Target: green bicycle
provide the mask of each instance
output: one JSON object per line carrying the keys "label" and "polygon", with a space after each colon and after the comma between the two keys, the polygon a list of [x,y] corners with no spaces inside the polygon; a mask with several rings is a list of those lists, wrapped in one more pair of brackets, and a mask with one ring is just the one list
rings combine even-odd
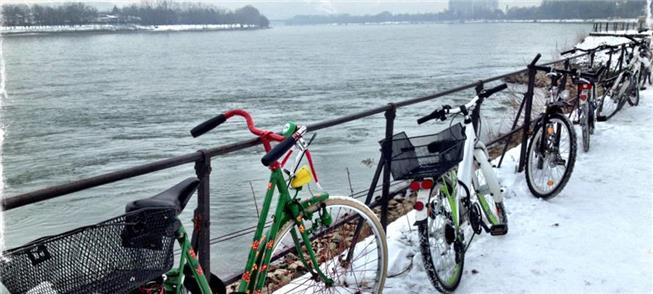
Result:
{"label": "green bicycle", "polygon": [[[326,192],[313,193],[308,184],[313,181],[321,191],[308,147],[314,139],[314,135],[307,143],[303,138],[307,128],[288,123],[281,134],[256,128],[252,117],[245,110],[237,109],[221,114],[195,127],[190,133],[196,138],[235,116],[241,116],[246,120],[249,131],[259,137],[267,153],[260,161],[271,170],[266,194],[244,271],[236,291],[240,293],[271,293],[275,291],[286,293],[327,292],[382,293],[387,269],[387,247],[384,230],[372,210],[360,202],[351,198],[330,196]],[[279,195],[268,231],[264,233],[275,190]],[[312,196],[302,200],[297,196],[306,187]],[[290,170],[283,168],[294,152],[294,167]],[[309,166],[299,166],[305,156]],[[272,149],[271,141],[281,142]],[[282,161],[277,161],[286,153]],[[284,172],[289,176],[287,181]]]}
{"label": "green bicycle", "polygon": [[[217,278],[211,279],[211,286],[207,281],[188,236],[178,217],[199,185],[198,178],[189,178],[167,190],[150,198],[133,201],[127,205],[125,214],[93,225],[81,227],[61,234],[41,238],[20,247],[5,251],[0,258],[0,280],[9,293],[37,293],[41,294],[82,293],[186,293],[188,288],[195,293],[219,293],[224,287]],[[176,240],[182,250],[177,267],[173,269],[174,257],[173,251]],[[185,279],[187,275],[193,279]]]}

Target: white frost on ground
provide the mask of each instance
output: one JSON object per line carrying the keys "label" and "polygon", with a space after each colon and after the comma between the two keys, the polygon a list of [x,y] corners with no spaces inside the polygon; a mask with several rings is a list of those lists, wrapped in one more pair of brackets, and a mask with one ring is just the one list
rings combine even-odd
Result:
{"label": "white frost on ground", "polygon": [[[476,237],[467,252],[462,280],[457,292],[462,293],[653,293],[653,133],[649,129],[653,120],[653,90],[642,91],[639,107],[626,107],[607,122],[599,122],[592,138],[590,151],[584,154],[580,148],[573,174],[566,188],[554,199],[547,201],[534,198],[528,190],[523,173],[515,174],[514,170],[518,156],[518,149],[510,150],[498,172],[503,186],[508,187],[505,203],[508,212],[509,232],[506,236],[495,237],[485,234]],[[391,224],[388,229],[391,274],[399,272],[408,267],[412,255],[412,269],[401,275],[387,280],[385,293],[435,293],[426,275],[417,242],[412,213]]]}

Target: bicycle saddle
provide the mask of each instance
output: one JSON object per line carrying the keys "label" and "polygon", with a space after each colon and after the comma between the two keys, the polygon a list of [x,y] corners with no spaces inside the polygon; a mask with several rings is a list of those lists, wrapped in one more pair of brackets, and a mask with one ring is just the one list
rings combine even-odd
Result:
{"label": "bicycle saddle", "polygon": [[199,179],[192,177],[194,178],[188,178],[174,186],[152,197],[133,201],[126,205],[126,212],[129,212],[144,208],[174,208],[178,214],[182,211],[197,188],[199,184]]}
{"label": "bicycle saddle", "polygon": [[605,67],[602,67],[597,70],[591,70],[583,72],[582,71],[580,77],[588,80],[593,83],[596,83],[601,77],[605,70]]}

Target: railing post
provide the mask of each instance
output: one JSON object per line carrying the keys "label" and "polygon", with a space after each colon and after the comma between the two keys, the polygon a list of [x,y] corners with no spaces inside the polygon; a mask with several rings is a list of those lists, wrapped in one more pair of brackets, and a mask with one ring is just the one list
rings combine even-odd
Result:
{"label": "railing post", "polygon": [[[195,162],[195,168],[196,174],[200,182],[197,195],[198,197],[198,205],[194,213],[194,229],[192,242],[194,245],[199,257],[200,264],[206,273],[210,273],[211,269],[210,264],[210,192],[209,188],[211,168],[211,158],[205,149],[197,151],[202,155],[202,159]],[[210,279],[210,274],[206,275],[207,280]]]}
{"label": "railing post", "polygon": [[528,86],[527,91],[524,96],[525,102],[525,112],[523,130],[519,164],[518,168],[518,172],[523,172],[527,158],[527,147],[530,128],[531,114],[534,91],[536,71],[534,65],[528,64]]}
{"label": "railing post", "polygon": [[396,105],[392,103],[388,103],[389,109],[385,110],[386,126],[385,139],[382,147],[382,151],[385,165],[383,169],[382,197],[381,200],[381,220],[384,230],[386,230],[388,222],[388,208],[390,183],[392,150],[392,143],[394,128],[394,120],[396,116]]}

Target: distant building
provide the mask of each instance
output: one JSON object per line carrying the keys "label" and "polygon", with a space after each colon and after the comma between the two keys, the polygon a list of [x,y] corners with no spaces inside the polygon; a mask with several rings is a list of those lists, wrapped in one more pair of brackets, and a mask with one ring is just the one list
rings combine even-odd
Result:
{"label": "distant building", "polygon": [[499,5],[498,0],[449,0],[449,11],[456,15],[461,16],[471,16],[479,14],[479,13],[491,11],[492,12],[499,9]]}

